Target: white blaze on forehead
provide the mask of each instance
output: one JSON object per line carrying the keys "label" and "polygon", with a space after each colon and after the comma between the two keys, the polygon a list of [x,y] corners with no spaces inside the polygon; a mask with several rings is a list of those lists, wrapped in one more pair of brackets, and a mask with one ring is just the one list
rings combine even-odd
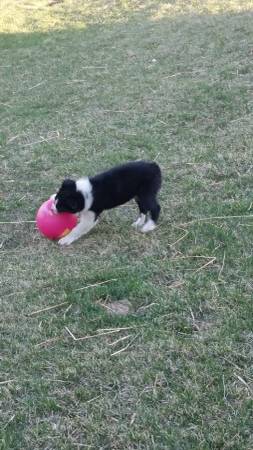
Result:
{"label": "white blaze on forehead", "polygon": [[52,211],[56,213],[57,211],[56,207],[58,200],[56,200],[56,194],[54,194],[50,196],[50,200],[52,200],[52,204],[51,207]]}
{"label": "white blaze on forehead", "polygon": [[85,201],[85,205],[84,210],[89,210],[93,202],[92,187],[89,178],[85,177],[87,178],[82,178],[76,181],[76,185],[77,191],[79,191],[84,197]]}

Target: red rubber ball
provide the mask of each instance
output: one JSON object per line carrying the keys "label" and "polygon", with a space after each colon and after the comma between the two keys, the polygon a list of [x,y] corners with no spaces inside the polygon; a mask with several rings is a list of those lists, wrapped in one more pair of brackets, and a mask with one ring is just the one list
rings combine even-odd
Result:
{"label": "red rubber ball", "polygon": [[67,234],[75,227],[77,223],[77,219],[76,215],[67,212],[61,213],[55,213],[52,209],[53,200],[49,199],[41,205],[36,215],[36,221],[37,227],[42,235],[52,240],[59,239]]}

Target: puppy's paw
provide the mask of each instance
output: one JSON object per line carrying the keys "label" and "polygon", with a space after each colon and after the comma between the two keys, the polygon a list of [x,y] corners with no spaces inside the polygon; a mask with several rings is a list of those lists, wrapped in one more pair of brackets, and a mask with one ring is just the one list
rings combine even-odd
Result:
{"label": "puppy's paw", "polygon": [[136,221],[132,223],[132,227],[137,228],[135,229],[139,228],[144,225],[145,221],[145,215],[143,214],[141,214]]}
{"label": "puppy's paw", "polygon": [[156,225],[153,220],[149,219],[144,225],[141,229],[142,234],[143,233],[146,233],[151,231],[155,229],[156,227]]}
{"label": "puppy's paw", "polygon": [[58,244],[62,246],[67,246],[71,244],[74,240],[71,236],[68,235],[62,238],[58,241]]}

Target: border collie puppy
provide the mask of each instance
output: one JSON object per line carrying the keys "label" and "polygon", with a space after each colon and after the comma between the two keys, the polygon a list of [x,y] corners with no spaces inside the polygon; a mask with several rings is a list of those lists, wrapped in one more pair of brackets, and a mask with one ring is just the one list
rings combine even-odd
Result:
{"label": "border collie puppy", "polygon": [[144,233],[148,232],[154,229],[160,213],[160,206],[157,201],[156,197],[161,185],[161,171],[158,165],[154,162],[134,161],[116,167],[92,177],[82,178],[76,181],[69,179],[65,179],[54,198],[53,210],[60,212],[80,213],[80,220],[76,227],[66,236],[59,240],[59,245],[69,245],[83,235],[87,233],[95,226],[102,211],[111,209],[120,205],[124,204],[134,198],[139,208],[140,214],[136,222],[132,223],[134,227],[139,228]]}

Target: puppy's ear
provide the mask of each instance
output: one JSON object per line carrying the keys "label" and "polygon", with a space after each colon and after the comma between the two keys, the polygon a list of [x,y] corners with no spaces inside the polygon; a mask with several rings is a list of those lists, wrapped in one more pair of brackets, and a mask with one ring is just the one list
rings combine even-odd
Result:
{"label": "puppy's ear", "polygon": [[74,191],[76,191],[76,184],[74,180],[69,179],[65,179],[62,184],[61,188],[65,190]]}

